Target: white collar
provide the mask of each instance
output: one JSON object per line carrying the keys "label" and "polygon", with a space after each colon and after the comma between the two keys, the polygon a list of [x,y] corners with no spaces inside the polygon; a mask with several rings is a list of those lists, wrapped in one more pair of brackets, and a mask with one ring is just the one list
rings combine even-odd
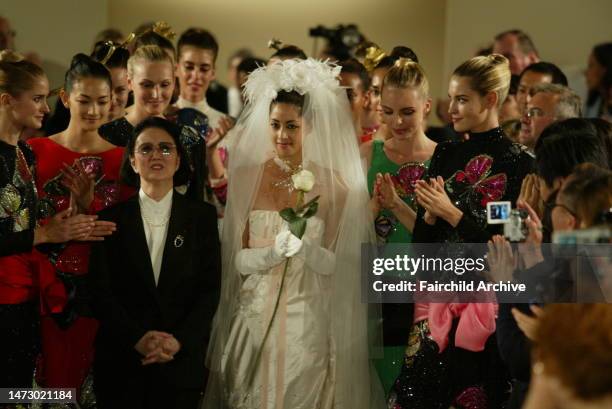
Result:
{"label": "white collar", "polygon": [[196,109],[204,113],[207,113],[211,108],[207,102],[206,97],[200,101],[196,102],[195,103],[187,100],[181,97],[179,97],[176,103],[176,105],[180,108],[191,108]]}
{"label": "white collar", "polygon": [[148,215],[155,216],[165,216],[169,215],[172,203],[173,189],[170,189],[166,195],[159,201],[157,201],[151,198],[141,189],[139,191],[139,199],[141,206],[141,211]]}

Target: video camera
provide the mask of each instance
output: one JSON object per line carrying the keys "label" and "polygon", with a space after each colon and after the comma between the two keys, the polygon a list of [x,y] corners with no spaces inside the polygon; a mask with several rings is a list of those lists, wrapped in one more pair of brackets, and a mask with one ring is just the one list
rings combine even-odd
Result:
{"label": "video camera", "polygon": [[328,43],[328,47],[327,52],[341,59],[345,59],[350,57],[355,47],[356,47],[364,41],[364,37],[360,32],[358,28],[355,24],[349,24],[347,25],[339,25],[335,28],[328,28],[321,25],[309,29],[309,36],[314,37],[321,37],[327,39]]}

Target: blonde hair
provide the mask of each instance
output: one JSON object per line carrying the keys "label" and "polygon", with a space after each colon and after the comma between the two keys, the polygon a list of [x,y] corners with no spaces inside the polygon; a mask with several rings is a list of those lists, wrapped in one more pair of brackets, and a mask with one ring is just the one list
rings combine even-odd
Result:
{"label": "blonde hair", "polygon": [[501,107],[507,96],[509,91],[511,76],[508,59],[500,54],[491,54],[487,56],[480,56],[474,57],[466,61],[457,67],[453,73],[453,76],[465,77],[470,78],[471,88],[477,92],[482,96],[486,96],[489,93],[494,92],[498,95],[497,107]]}
{"label": "blonde hair", "polygon": [[135,65],[142,61],[151,62],[162,62],[167,61],[174,69],[174,62],[170,56],[163,49],[156,45],[146,45],[140,47],[136,49],[132,55],[128,60],[127,65],[128,76],[131,78],[133,75]]}
{"label": "blonde hair", "polygon": [[44,72],[41,67],[29,61],[25,60],[23,56],[10,50],[4,50],[0,52],[0,93],[7,93],[14,97],[18,96],[22,93],[31,89],[37,79],[46,77]]}
{"label": "blonde hair", "polygon": [[429,84],[425,72],[420,64],[408,58],[399,58],[384,76],[382,89],[388,86],[399,88],[415,88],[420,92],[423,98],[427,98],[429,95]]}

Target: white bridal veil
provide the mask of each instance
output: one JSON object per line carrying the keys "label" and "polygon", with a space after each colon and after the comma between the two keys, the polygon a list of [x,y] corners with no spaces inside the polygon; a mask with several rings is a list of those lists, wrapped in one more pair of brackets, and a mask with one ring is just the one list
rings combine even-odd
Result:
{"label": "white bridal veil", "polygon": [[335,258],[330,293],[330,335],[335,347],[335,370],[334,407],[345,409],[367,409],[384,406],[384,398],[371,362],[370,347],[377,338],[377,321],[372,307],[361,301],[361,243],[375,243],[372,218],[367,206],[369,198],[346,93],[339,85],[338,78],[340,67],[313,59],[282,61],[268,67],[262,67],[251,73],[244,89],[248,102],[233,132],[229,163],[228,195],[222,238],[223,279],[220,305],[215,318],[207,361],[210,372],[204,408],[226,408],[227,388],[223,381],[223,355],[233,317],[238,306],[238,295],[243,279],[234,264],[235,255],[242,247],[242,237],[255,198],[258,192],[264,164],[275,155],[269,129],[270,105],[280,90],[296,91],[305,96],[305,103],[302,111],[303,147],[303,168],[311,171],[316,177],[315,188],[306,195],[306,200],[320,194],[320,205],[317,216],[323,219],[326,225],[323,247],[334,254]]}

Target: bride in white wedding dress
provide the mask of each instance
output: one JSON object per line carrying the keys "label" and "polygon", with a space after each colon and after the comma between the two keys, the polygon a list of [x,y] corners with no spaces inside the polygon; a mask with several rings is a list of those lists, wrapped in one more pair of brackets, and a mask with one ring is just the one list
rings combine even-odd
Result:
{"label": "bride in white wedding dress", "polygon": [[[204,408],[267,409],[297,409],[368,408],[383,407],[384,399],[369,359],[368,326],[368,305],[361,302],[360,245],[375,241],[367,206],[368,196],[345,91],[338,84],[339,67],[310,59],[305,61],[289,60],[253,71],[246,85],[248,106],[237,124],[229,170],[229,191],[223,233],[223,289],[209,350],[210,374]],[[307,220],[305,234],[301,239],[291,234],[279,211],[287,207],[296,208],[299,193],[293,188],[292,177],[303,168],[314,174],[314,185],[305,198],[306,202],[319,195],[317,214]]]}

